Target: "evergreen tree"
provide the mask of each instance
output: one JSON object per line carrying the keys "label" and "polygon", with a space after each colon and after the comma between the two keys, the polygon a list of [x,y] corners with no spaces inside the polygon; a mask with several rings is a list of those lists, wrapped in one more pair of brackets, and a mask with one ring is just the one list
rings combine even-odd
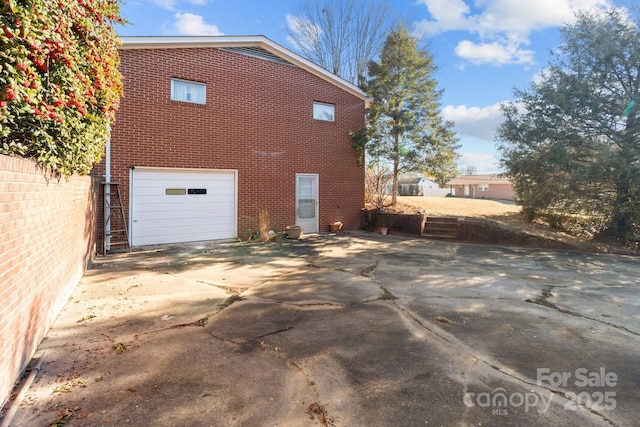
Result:
{"label": "evergreen tree", "polygon": [[562,31],[564,41],[552,56],[550,66],[537,81],[531,83],[528,91],[516,91],[517,102],[502,106],[505,117],[497,136],[501,140],[502,162],[514,183],[519,201],[530,216],[564,217],[582,221],[591,233],[606,232],[622,240],[636,240],[640,235],[640,125],[637,102],[640,88],[640,21],[635,20],[619,9],[612,9],[604,13],[579,12],[575,24],[565,26]]}
{"label": "evergreen tree", "polygon": [[367,111],[367,127],[352,134],[355,148],[366,154],[374,161],[390,162],[392,171],[392,205],[397,203],[399,172],[419,172],[437,176],[443,171],[454,174],[457,145],[457,140],[453,131],[453,123],[441,119],[439,100],[442,94],[433,75],[436,70],[432,56],[428,51],[419,49],[416,40],[403,26],[399,26],[387,36],[378,62],[370,61],[368,67],[368,78],[362,88],[373,101]]}

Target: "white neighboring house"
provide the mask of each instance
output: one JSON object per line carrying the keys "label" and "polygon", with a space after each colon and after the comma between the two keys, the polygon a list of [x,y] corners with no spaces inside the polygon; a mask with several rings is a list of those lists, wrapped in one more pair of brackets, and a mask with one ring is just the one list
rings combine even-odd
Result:
{"label": "white neighboring house", "polygon": [[447,195],[452,191],[448,188],[440,188],[437,182],[424,178],[422,180],[423,196],[427,197],[428,196],[445,196]]}
{"label": "white neighboring house", "polygon": [[[398,178],[398,193],[402,196],[445,196],[451,192],[450,188],[440,188],[436,182],[421,176],[404,176]],[[389,189],[388,193],[391,194],[392,183],[390,181],[389,185]]]}

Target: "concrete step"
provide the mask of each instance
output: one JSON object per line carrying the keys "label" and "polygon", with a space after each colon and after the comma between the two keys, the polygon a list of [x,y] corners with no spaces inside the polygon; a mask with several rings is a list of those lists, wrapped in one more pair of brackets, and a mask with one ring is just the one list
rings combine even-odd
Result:
{"label": "concrete step", "polygon": [[441,240],[457,240],[457,227],[458,219],[453,217],[427,217],[423,230],[422,235],[427,238]]}
{"label": "concrete step", "polygon": [[438,234],[424,233],[423,232],[422,237],[427,238],[433,240],[440,240],[453,241],[457,240],[457,236],[449,234]]}

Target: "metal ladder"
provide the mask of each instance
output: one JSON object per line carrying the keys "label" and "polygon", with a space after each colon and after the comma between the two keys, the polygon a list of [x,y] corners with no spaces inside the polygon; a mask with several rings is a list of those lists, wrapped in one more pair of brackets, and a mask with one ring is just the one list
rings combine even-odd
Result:
{"label": "metal ladder", "polygon": [[[103,226],[103,231],[102,252],[105,256],[109,250],[114,246],[125,246],[129,253],[131,250],[127,222],[118,182],[102,182],[104,199],[105,214],[105,218]],[[118,224],[123,228],[113,229],[112,219],[122,222]],[[107,194],[107,185],[110,191]],[[106,213],[108,207],[108,215]],[[107,230],[109,224],[109,232]],[[107,243],[108,237],[110,241]]]}

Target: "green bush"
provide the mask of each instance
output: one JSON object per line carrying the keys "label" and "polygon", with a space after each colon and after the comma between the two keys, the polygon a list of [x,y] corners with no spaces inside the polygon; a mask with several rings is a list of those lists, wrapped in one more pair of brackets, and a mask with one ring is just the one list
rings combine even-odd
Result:
{"label": "green bush", "polygon": [[538,212],[538,217],[545,221],[553,228],[557,230],[562,231],[574,236],[586,238],[591,238],[606,228],[607,218],[596,215],[581,215],[550,211]]}
{"label": "green bush", "polygon": [[101,159],[108,134],[108,124],[114,118],[122,91],[119,64],[118,48],[120,41],[111,25],[121,21],[117,0],[0,0],[0,153],[32,158],[58,175],[87,174],[93,165]]}

